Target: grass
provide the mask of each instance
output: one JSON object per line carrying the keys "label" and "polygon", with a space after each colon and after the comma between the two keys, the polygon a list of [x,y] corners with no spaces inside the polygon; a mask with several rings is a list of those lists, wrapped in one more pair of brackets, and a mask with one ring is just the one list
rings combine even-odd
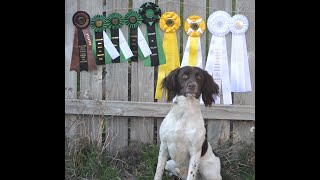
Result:
{"label": "grass", "polygon": [[[70,148],[66,148],[65,155],[65,179],[72,180],[88,180],[86,179],[94,180],[130,180],[134,179],[139,180],[149,180],[153,179],[157,164],[158,152],[159,147],[156,145],[144,144],[140,142],[131,142],[129,146],[116,154],[117,155],[112,156],[106,151],[104,147],[98,146],[96,142],[91,142],[84,138],[83,138],[74,146]],[[213,151],[220,157],[221,163],[221,173],[223,180],[255,180],[255,145],[253,144],[248,145],[241,143],[233,144],[228,141]],[[166,174],[164,174],[163,180],[172,180],[177,178],[170,177]]]}

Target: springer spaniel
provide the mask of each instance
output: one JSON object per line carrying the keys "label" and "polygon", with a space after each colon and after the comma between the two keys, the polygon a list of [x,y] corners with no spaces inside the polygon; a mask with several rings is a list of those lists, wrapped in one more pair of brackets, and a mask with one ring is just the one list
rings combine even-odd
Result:
{"label": "springer spaniel", "polygon": [[[177,176],[182,179],[192,180],[196,179],[209,180],[221,180],[222,178],[220,174],[220,159],[214,155],[213,151],[205,136],[206,132],[204,121],[200,108],[200,97],[201,95],[205,106],[210,106],[214,101],[214,96],[219,94],[219,87],[208,73],[200,68],[196,67],[185,66],[185,67],[174,69],[162,82],[162,87],[168,91],[167,101],[174,101],[171,109],[164,119],[160,127],[160,139],[161,141],[156,172],[154,180],[161,180],[163,175],[164,169]],[[170,155],[171,160],[167,161]]]}

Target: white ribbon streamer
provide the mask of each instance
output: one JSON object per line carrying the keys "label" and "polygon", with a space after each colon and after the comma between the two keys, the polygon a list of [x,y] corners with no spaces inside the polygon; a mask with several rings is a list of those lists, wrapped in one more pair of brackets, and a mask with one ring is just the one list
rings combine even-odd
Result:
{"label": "white ribbon streamer", "polygon": [[[223,96],[223,104],[232,104],[231,91],[230,82],[229,71],[227,54],[226,41],[225,37],[220,37],[212,35],[211,41],[206,64],[205,70],[207,70],[209,74],[213,77],[215,81],[219,86],[220,92],[222,92]],[[216,102],[216,104],[220,104],[220,102]],[[220,99],[218,96],[216,100]],[[219,81],[220,83],[217,82]]]}
{"label": "white ribbon streamer", "polygon": [[146,57],[152,54],[152,53],[147,42],[146,43],[146,38],[145,40],[144,36],[139,27],[137,27],[138,31],[138,45],[144,57]]}
{"label": "white ribbon streamer", "polygon": [[[231,89],[230,84],[229,69],[227,53],[226,39],[225,36],[229,31],[227,24],[228,21],[231,17],[227,12],[223,11],[217,11],[210,15],[207,22],[208,30],[212,33],[211,42],[209,48],[205,70],[213,77],[215,81],[219,85],[220,95],[222,91],[223,99],[223,104],[232,104]],[[216,100],[215,104],[221,104],[219,95],[215,97],[215,101]]]}
{"label": "white ribbon streamer", "polygon": [[122,32],[120,28],[119,30],[119,46],[125,58],[126,59],[127,59],[133,56],[133,54],[125,38],[124,37],[123,33]]}
{"label": "white ribbon streamer", "polygon": [[107,35],[105,31],[103,31],[104,49],[105,48],[111,57],[113,59],[114,59],[120,56],[119,52],[117,50],[114,46],[113,44]]}
{"label": "white ribbon streamer", "polygon": [[231,61],[231,91],[234,92],[246,92],[251,91],[251,81],[250,77],[247,50],[245,33],[248,29],[249,23],[246,17],[240,14],[236,14],[238,15],[233,16],[229,22],[228,21],[228,26],[230,30],[232,33],[232,38]]}

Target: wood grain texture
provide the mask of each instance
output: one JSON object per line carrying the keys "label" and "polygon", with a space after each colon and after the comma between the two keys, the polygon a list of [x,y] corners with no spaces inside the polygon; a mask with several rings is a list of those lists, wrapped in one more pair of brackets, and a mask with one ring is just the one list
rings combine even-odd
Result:
{"label": "wood grain texture", "polygon": [[[108,101],[102,100],[98,101],[90,100],[65,99],[65,114],[87,114],[91,115],[93,114],[113,116],[144,117],[142,118],[155,117],[165,117],[169,111],[171,107],[170,103],[139,102],[125,101]],[[237,105],[215,105],[211,107],[205,107],[204,105],[200,105],[203,117],[206,119],[230,120],[228,119],[237,120],[244,120],[255,121],[255,106]]]}
{"label": "wood grain texture", "polygon": [[[128,101],[128,61],[121,63],[114,63],[106,65],[106,77],[105,81],[106,87],[106,100]],[[110,150],[112,154],[116,153],[120,149],[128,145],[128,118],[124,117],[108,117],[106,123],[106,134],[109,135],[107,140],[110,145]],[[105,3],[104,10],[107,16],[112,13],[116,12],[122,15],[123,19],[128,10],[127,11],[129,0],[110,0]],[[128,40],[128,28],[125,24],[120,28],[126,40]],[[107,29],[107,34],[110,34],[110,29]]]}
{"label": "wood grain texture", "polygon": [[[240,93],[234,93],[234,104],[247,105],[255,105],[255,0],[236,0],[236,8],[237,14],[241,14],[247,17],[249,22],[249,27],[246,33],[246,39],[248,54],[249,66],[250,74],[252,90],[253,91]],[[244,141],[251,144],[254,140],[254,133],[250,133],[250,127],[254,126],[254,122],[233,122],[233,133],[232,131],[233,142],[236,143],[240,141]]]}
{"label": "wood grain texture", "polygon": [[[182,46],[182,44],[180,44],[180,37],[181,33],[183,30],[183,17],[181,17],[180,12],[180,3],[177,1],[159,0],[158,1],[158,3],[161,9],[162,13],[162,14],[166,12],[174,12],[178,15],[180,16],[181,23],[180,27],[176,32],[177,39],[178,45],[178,53],[180,52],[180,48],[184,48]],[[160,142],[159,135],[159,131],[161,123],[163,120],[163,118],[157,118],[157,140],[158,145]],[[163,95],[162,99],[157,100],[157,102],[161,102],[164,103],[166,102],[166,98],[165,93],[166,95],[166,90],[163,90]],[[160,28],[160,34],[163,41],[164,33]],[[181,61],[182,57],[181,55],[179,61]]]}
{"label": "wood grain texture", "polygon": [[[207,137],[213,149],[214,149],[226,142],[230,137],[230,121],[228,120],[217,120],[219,121],[210,120],[209,122],[208,120],[207,131]],[[232,10],[232,0],[210,0],[209,3],[208,14],[207,19],[208,19],[210,15],[216,11],[220,10],[225,11],[229,13],[231,15],[230,11]],[[230,69],[230,53],[229,49],[231,49],[231,37],[229,32],[226,36],[227,51],[229,64],[228,62],[229,68]],[[210,43],[212,34],[211,34],[208,29],[207,34],[208,32],[210,38],[208,42]],[[223,94],[221,94],[221,102],[223,102]]]}
{"label": "wood grain texture", "polygon": [[[148,102],[154,102],[154,67],[145,67],[143,62],[139,57],[138,62],[132,62],[131,77],[131,101]],[[154,118],[148,118],[142,117],[144,118],[131,118],[131,127],[130,140],[139,141],[146,143],[153,143],[154,125]],[[148,2],[154,2],[156,1],[144,0],[134,0],[132,4],[132,8],[137,11],[143,3]],[[146,26],[143,22],[139,27],[144,35],[146,35]]]}
{"label": "wood grain texture", "polygon": [[[80,99],[101,100],[102,98],[102,67],[97,65],[97,70],[91,71],[90,72],[84,71],[80,71]],[[88,137],[93,140],[101,141],[102,131],[96,131],[101,130],[102,122],[100,117],[99,119],[99,115],[91,116],[83,116],[80,120],[84,121],[79,126],[80,130],[80,134],[84,137]],[[79,4],[79,10],[85,11],[89,14],[91,19],[95,15],[102,14],[102,0],[78,0]]]}
{"label": "wood grain texture", "polygon": [[[66,0],[65,3],[65,99],[72,99],[77,98],[77,72],[73,71],[70,71],[70,67],[72,54],[75,27],[72,21],[72,17],[77,10],[77,0]],[[71,147],[75,142],[76,132],[75,119],[78,117],[75,115],[66,115],[65,118],[65,139],[66,143],[65,146],[67,147]]]}
{"label": "wood grain texture", "polygon": [[71,58],[72,54],[73,45],[74,37],[75,27],[72,21],[72,18],[74,14],[77,10],[77,0],[66,0],[65,3],[65,98],[76,98],[77,96],[77,72],[75,71],[70,71]]}

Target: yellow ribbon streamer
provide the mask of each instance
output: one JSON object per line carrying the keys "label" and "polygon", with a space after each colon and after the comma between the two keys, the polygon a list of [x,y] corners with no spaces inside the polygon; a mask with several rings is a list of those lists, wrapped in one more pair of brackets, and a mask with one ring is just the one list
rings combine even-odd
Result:
{"label": "yellow ribbon streamer", "polygon": [[197,66],[198,52],[198,45],[199,37],[194,37],[190,36],[190,52],[188,62],[188,66]]}
{"label": "yellow ribbon streamer", "polygon": [[[164,32],[163,47],[166,58],[166,64],[160,65],[159,66],[158,73],[158,77],[155,95],[155,99],[162,99],[163,91],[161,88],[161,83],[164,78],[173,70],[179,67],[180,67],[180,61],[176,31],[180,26],[181,22],[180,18],[176,13],[172,12],[166,12],[164,13],[163,13],[160,19],[160,27]],[[167,92],[166,94],[166,99],[167,97]]]}

